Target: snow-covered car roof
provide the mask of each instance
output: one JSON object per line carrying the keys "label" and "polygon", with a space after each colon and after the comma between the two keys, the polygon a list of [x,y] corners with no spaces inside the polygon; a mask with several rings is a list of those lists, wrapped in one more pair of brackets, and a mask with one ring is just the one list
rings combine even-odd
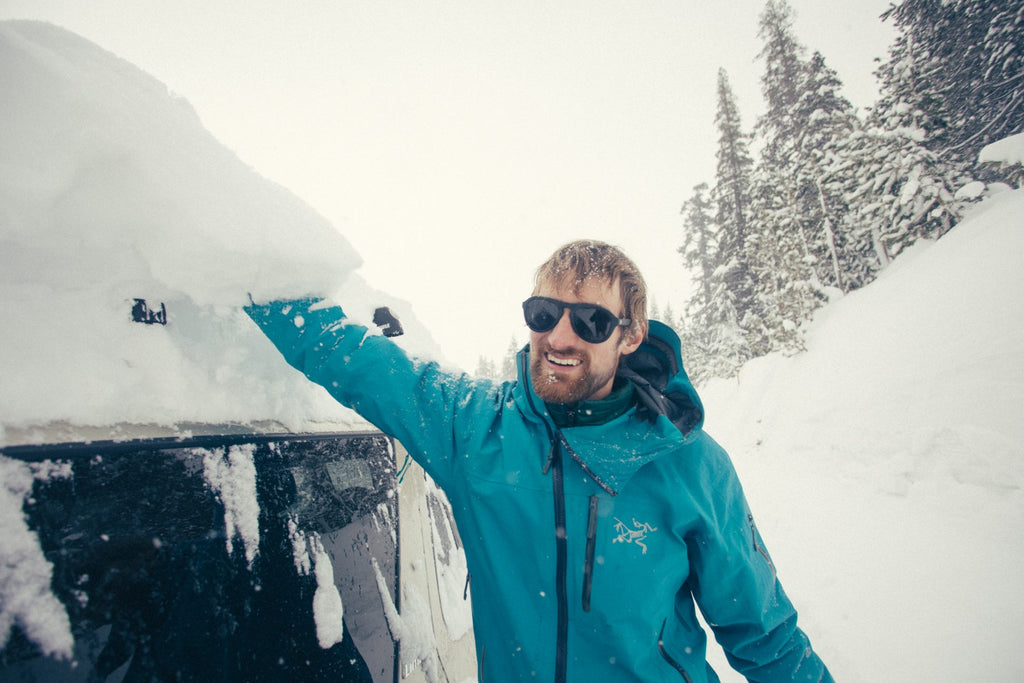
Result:
{"label": "snow-covered car roof", "polygon": [[241,309],[249,300],[312,295],[337,299],[353,319],[369,321],[376,306],[388,305],[400,315],[410,343],[429,355],[432,345],[405,304],[368,287],[355,271],[362,260],[335,227],[287,189],[257,174],[204,128],[192,107],[151,76],[80,37],[47,23],[0,22],[0,85],[17,94],[0,109],[0,297],[4,331],[0,354],[0,446],[40,442],[174,436],[225,431],[273,432],[366,430],[367,424],[287,366]]}

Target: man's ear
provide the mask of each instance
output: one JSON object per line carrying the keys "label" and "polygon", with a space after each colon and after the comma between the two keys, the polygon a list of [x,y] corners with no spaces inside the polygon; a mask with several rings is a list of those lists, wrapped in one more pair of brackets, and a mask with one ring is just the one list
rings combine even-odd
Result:
{"label": "man's ear", "polygon": [[646,335],[646,326],[640,325],[630,325],[623,334],[619,346],[621,355],[628,355],[634,352],[638,349]]}

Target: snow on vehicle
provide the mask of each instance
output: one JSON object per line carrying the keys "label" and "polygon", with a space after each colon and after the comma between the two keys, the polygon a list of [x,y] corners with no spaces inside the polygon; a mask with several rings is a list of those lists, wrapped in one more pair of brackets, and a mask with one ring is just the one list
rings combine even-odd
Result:
{"label": "snow on vehicle", "polygon": [[[424,355],[437,352],[407,305],[367,286],[355,271],[360,258],[330,224],[287,190],[261,177],[210,136],[191,107],[146,73],[77,36],[45,23],[0,21],[0,82],[10,94],[0,120],[0,302],[6,322],[0,358],[0,681],[157,680],[468,680],[476,676],[467,579],[460,543],[442,494],[406,458],[402,447],[287,368],[241,309],[250,297],[321,294],[342,300],[353,318],[369,321],[385,305],[399,314],[406,336],[395,338]],[[402,331],[393,317],[385,334]]]}

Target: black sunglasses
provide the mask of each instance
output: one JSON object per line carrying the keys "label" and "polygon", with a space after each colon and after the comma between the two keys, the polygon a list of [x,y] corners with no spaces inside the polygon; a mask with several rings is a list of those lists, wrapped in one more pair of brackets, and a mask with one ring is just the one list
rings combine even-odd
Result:
{"label": "black sunglasses", "polygon": [[632,321],[628,318],[619,318],[608,310],[598,305],[582,303],[567,303],[551,298],[535,296],[523,302],[524,315],[527,326],[535,332],[541,333],[549,331],[555,327],[561,319],[563,310],[569,309],[569,319],[573,330],[580,339],[591,344],[601,343],[609,339],[616,328],[630,325]]}

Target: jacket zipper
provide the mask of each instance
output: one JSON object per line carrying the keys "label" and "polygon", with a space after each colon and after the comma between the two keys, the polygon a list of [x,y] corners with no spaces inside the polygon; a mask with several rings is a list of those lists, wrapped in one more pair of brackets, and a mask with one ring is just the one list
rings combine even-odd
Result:
{"label": "jacket zipper", "polygon": [[[551,470],[552,477],[556,546],[556,585],[557,615],[555,683],[565,683],[567,674],[568,636],[568,603],[566,579],[567,565],[567,543],[565,497],[563,474],[563,460],[557,432],[547,420],[543,421],[551,445],[551,449],[542,470],[544,474]],[[517,358],[519,374],[523,375],[527,370],[525,366],[525,355],[520,353]],[[537,408],[528,390],[525,395],[536,415],[542,414]]]}
{"label": "jacket zipper", "polygon": [[759,542],[755,522],[752,514],[748,513],[748,523],[750,528],[753,547],[763,558],[767,564],[771,572],[773,580],[776,579],[776,569],[767,551]]}
{"label": "jacket zipper", "polygon": [[567,584],[567,538],[562,456],[561,449],[556,446],[553,455],[551,473],[552,471],[556,543],[556,577],[557,623],[556,660],[555,683],[565,683],[567,666],[568,611]]}
{"label": "jacket zipper", "polygon": [[664,642],[663,638],[665,627],[667,620],[663,622],[657,641],[659,652],[664,660],[681,674],[686,683],[693,683],[693,681],[684,667],[675,660],[667,651],[664,646]]}
{"label": "jacket zipper", "polygon": [[596,541],[597,518],[599,499],[597,495],[591,495],[589,501],[589,513],[588,517],[586,551],[583,584],[582,607],[585,612],[589,612],[590,608]]}

